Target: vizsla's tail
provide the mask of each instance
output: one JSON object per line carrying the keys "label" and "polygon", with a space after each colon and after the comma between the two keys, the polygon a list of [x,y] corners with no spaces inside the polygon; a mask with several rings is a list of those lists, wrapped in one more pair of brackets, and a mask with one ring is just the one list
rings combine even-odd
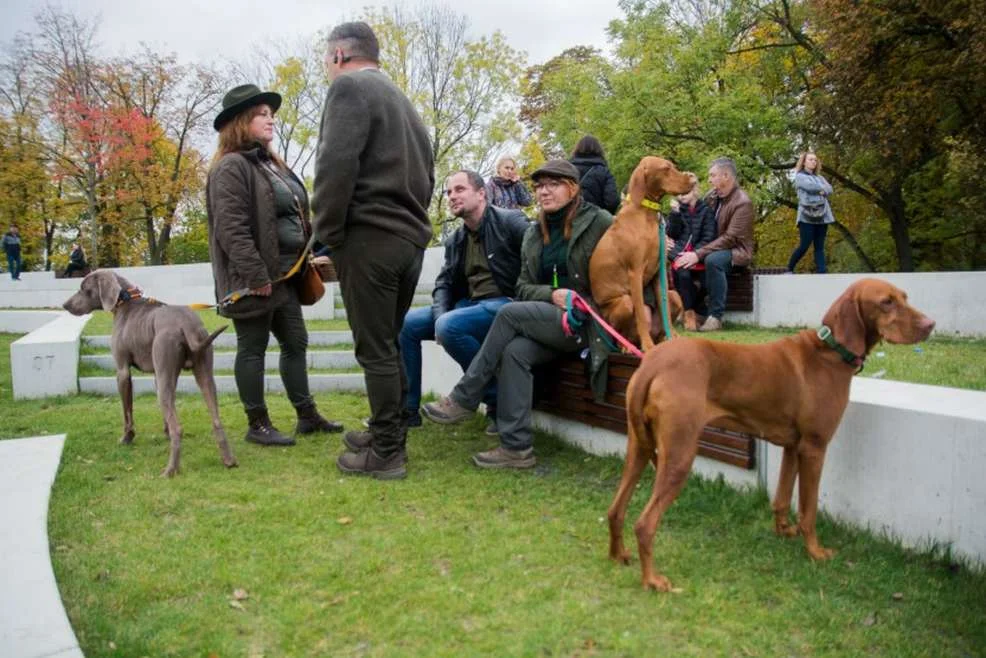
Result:
{"label": "vizsla's tail", "polygon": [[228,325],[224,325],[208,335],[205,339],[201,339],[198,335],[193,334],[189,328],[183,329],[189,348],[194,355],[199,353],[211,345],[215,338],[228,328]]}
{"label": "vizsla's tail", "polygon": [[638,441],[646,441],[650,438],[646,428],[645,407],[652,382],[658,370],[652,363],[653,359],[648,359],[646,355],[644,359],[631,379],[627,394],[626,405],[628,429],[632,431]]}

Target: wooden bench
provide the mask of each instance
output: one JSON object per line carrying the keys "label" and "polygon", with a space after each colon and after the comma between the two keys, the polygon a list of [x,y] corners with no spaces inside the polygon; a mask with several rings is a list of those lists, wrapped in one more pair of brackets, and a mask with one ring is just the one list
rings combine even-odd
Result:
{"label": "wooden bench", "polygon": [[[639,359],[629,355],[610,354],[607,392],[603,403],[595,403],[583,362],[574,354],[565,356],[535,371],[535,400],[534,409],[591,426],[610,430],[625,435],[627,431],[625,404],[625,392],[629,380],[639,364]],[[755,469],[755,440],[752,436],[706,426],[700,438],[699,455],[746,469]]]}

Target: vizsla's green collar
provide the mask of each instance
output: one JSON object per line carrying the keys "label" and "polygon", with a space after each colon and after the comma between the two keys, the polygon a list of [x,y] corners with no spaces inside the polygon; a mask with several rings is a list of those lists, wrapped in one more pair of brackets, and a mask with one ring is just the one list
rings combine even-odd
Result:
{"label": "vizsla's green collar", "polygon": [[844,362],[857,368],[857,373],[862,371],[864,365],[865,357],[856,354],[849,350],[836,340],[830,328],[823,324],[816,332],[817,337],[826,345],[837,352],[841,357]]}

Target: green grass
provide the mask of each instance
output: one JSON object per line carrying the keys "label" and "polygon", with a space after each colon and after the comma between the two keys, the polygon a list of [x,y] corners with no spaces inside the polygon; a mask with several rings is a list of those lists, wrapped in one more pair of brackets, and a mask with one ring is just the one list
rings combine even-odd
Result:
{"label": "green grass", "polygon": [[[744,656],[986,656],[986,575],[953,563],[941,551],[908,552],[883,539],[821,518],[818,530],[824,543],[840,550],[830,563],[812,563],[799,540],[775,539],[764,492],[736,492],[721,482],[693,478],[666,516],[655,545],[657,564],[684,593],[664,596],[640,590],[638,565],[626,569],[607,562],[604,517],[622,469],[619,459],[591,457],[549,436],[536,435],[539,468],[527,473],[484,472],[469,465],[470,454],[490,446],[479,417],[457,429],[428,425],[411,433],[409,479],[390,483],[340,476],[332,462],[342,450],[338,435],[320,435],[289,449],[265,449],[242,442],[246,424],[235,395],[220,398],[222,415],[240,468],[223,470],[198,396],[180,396],[179,411],[185,430],[181,476],[169,481],[158,476],[168,456],[154,397],[136,398],[137,442],[121,447],[119,400],[86,396],[14,403],[10,394],[9,336],[0,336],[0,402],[4,409],[3,437],[69,433],[48,512],[52,559],[63,599],[85,656]],[[323,393],[317,397],[322,411],[354,428],[367,412],[365,397]],[[293,415],[283,396],[269,396],[273,420],[287,430]],[[632,504],[626,536],[633,547],[631,523],[642,508],[653,475],[647,474]],[[238,588],[248,592],[239,609],[230,604]]]}

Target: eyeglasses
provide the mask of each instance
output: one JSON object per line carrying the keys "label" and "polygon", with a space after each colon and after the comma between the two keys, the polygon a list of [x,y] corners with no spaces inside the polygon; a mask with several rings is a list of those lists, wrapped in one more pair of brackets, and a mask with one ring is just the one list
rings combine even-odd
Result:
{"label": "eyeglasses", "polygon": [[556,189],[564,185],[563,181],[556,179],[543,179],[533,183],[533,188],[536,192],[544,188],[551,190]]}

